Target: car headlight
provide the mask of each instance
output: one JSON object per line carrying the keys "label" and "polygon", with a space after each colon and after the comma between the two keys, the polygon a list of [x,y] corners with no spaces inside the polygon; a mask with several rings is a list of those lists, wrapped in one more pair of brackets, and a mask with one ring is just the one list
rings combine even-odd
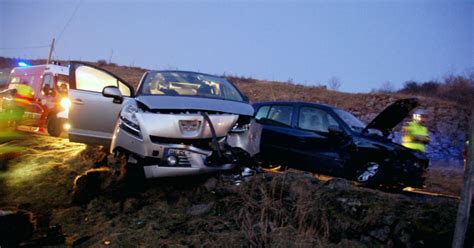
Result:
{"label": "car headlight", "polygon": [[128,102],[126,106],[122,109],[120,116],[120,119],[130,128],[137,132],[140,130],[138,119],[137,120],[136,113],[142,112],[141,111],[134,100]]}
{"label": "car headlight", "polygon": [[236,133],[240,133],[248,131],[250,127],[250,124],[242,124],[236,123],[233,128],[232,128],[230,132]]}
{"label": "car headlight", "polygon": [[238,120],[230,131],[230,132],[235,133],[242,133],[248,131],[250,127],[250,117],[246,116],[239,116]]}
{"label": "car headlight", "polygon": [[60,106],[65,110],[69,110],[71,106],[71,102],[69,98],[65,97],[63,98],[62,98],[60,102]]}

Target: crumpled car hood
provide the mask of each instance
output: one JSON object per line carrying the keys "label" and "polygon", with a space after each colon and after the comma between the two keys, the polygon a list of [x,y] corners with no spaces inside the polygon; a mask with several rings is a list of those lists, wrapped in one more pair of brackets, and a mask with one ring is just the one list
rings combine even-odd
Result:
{"label": "crumpled car hood", "polygon": [[161,110],[159,109],[168,110],[195,110],[212,111],[229,113],[234,114],[252,116],[254,112],[253,108],[249,103],[226,100],[197,97],[173,96],[155,96],[145,95],[143,96],[139,96],[135,99],[141,102],[149,108],[153,110]]}
{"label": "crumpled car hood", "polygon": [[372,120],[365,128],[363,132],[369,129],[375,129],[380,130],[383,134],[387,136],[392,130],[396,126],[405,119],[410,112],[419,105],[418,99],[414,98],[410,98],[406,99],[402,99],[397,101],[393,103],[387,107]]}

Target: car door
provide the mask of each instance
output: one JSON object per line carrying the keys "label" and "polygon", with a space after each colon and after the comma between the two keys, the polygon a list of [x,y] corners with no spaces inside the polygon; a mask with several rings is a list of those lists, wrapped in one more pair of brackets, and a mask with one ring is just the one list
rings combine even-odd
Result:
{"label": "car door", "polygon": [[292,128],[294,107],[291,105],[262,105],[257,111],[255,117],[257,122],[263,125],[263,128],[261,136],[261,153],[268,159],[273,162],[291,164],[291,160],[289,150],[289,145],[288,143],[292,134]]}
{"label": "car door", "polygon": [[[133,93],[133,88],[123,80],[109,72],[89,64],[77,62],[70,63],[70,87],[68,94],[72,104],[69,113],[69,122],[71,125],[69,132],[69,140],[73,142],[77,142],[89,144],[99,144],[109,146],[112,138],[112,133],[120,111],[124,103],[129,100]],[[107,86],[114,86],[118,87],[124,97],[123,103],[114,103],[112,98],[107,98],[102,95],[102,89]]]}
{"label": "car door", "polygon": [[342,152],[340,146],[340,140],[329,133],[329,126],[340,126],[337,120],[331,116],[329,112],[323,109],[312,106],[301,105],[297,112],[297,123],[292,137],[293,141],[290,143],[295,144],[289,149],[298,162],[297,167],[304,170],[323,173],[331,175],[337,175],[343,168]]}

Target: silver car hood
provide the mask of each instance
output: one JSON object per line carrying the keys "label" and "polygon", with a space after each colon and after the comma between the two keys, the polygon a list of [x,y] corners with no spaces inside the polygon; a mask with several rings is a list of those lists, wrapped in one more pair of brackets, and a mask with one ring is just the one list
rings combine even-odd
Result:
{"label": "silver car hood", "polygon": [[222,112],[241,115],[253,116],[254,110],[252,106],[249,103],[226,100],[198,97],[172,96],[156,96],[145,95],[136,97],[136,100],[142,103],[151,109],[156,110],[161,110],[159,109],[168,110],[174,109],[179,110],[196,110],[213,111]]}

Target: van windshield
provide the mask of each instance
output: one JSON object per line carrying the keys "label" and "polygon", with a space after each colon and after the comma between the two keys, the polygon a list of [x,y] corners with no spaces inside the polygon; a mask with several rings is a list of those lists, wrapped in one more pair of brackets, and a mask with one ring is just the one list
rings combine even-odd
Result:
{"label": "van windshield", "polygon": [[139,90],[139,94],[144,95],[185,96],[192,96],[223,99],[237,101],[244,101],[240,93],[233,84],[223,78],[198,73],[188,72],[179,72],[169,71],[167,72],[148,72],[142,83]]}
{"label": "van windshield", "polygon": [[56,83],[57,89],[60,93],[64,95],[67,94],[69,87],[69,76],[60,74],[58,74],[57,77],[57,81]]}

